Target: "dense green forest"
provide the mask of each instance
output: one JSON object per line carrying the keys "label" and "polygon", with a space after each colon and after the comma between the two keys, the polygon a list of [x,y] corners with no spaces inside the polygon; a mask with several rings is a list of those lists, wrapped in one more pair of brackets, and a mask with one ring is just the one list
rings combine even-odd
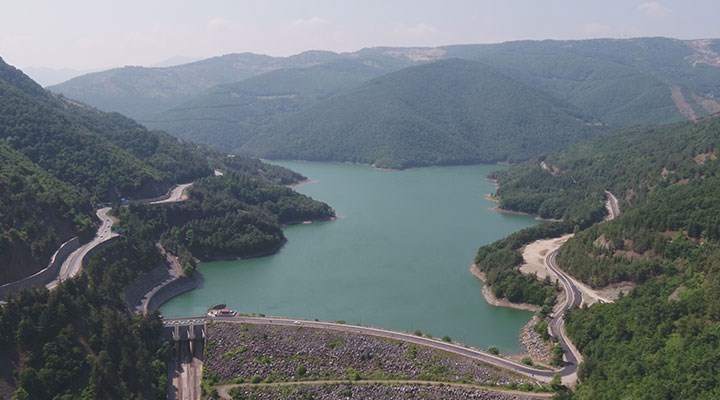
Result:
{"label": "dense green forest", "polygon": [[113,201],[123,197],[150,197],[162,194],[175,182],[184,182],[213,174],[209,162],[209,149],[198,149],[196,145],[182,142],[164,133],[150,132],[135,122],[121,115],[104,113],[50,94],[21,72],[0,60],[0,185],[3,189],[0,193],[0,282],[5,283],[27,276],[47,266],[50,257],[60,244],[78,234],[83,240],[92,236],[95,218],[93,208],[98,201]]}
{"label": "dense green forest", "polygon": [[122,288],[134,278],[158,265],[163,260],[154,245],[124,238],[97,253],[87,265],[81,277],[65,281],[51,292],[44,288],[26,291],[7,299],[7,304],[0,309],[0,363],[2,367],[2,379],[7,382],[15,382],[17,390],[13,399],[96,399],[100,398],[165,399],[167,379],[166,362],[170,349],[163,347],[160,334],[162,323],[157,314],[144,317],[127,317]]}
{"label": "dense green forest", "polygon": [[243,147],[244,152],[270,158],[348,161],[374,164],[382,167],[401,168],[424,165],[509,161],[520,161],[568,142],[576,141],[603,130],[599,127],[588,126],[582,116],[571,106],[547,97],[542,93],[511,79],[492,68],[476,62],[452,59],[406,69],[377,78],[349,92],[329,99],[287,118],[251,139]]}
{"label": "dense green forest", "polygon": [[614,130],[631,125],[653,123],[667,123],[684,119],[671,97],[671,87],[677,87],[696,116],[702,117],[720,109],[705,109],[698,98],[716,99],[719,95],[717,84],[720,74],[719,68],[692,61],[703,59],[698,41],[687,41],[657,37],[619,40],[611,39],[598,39],[575,41],[520,41],[489,45],[464,45],[447,47],[448,56],[453,56],[477,60],[502,70],[505,74],[574,105],[584,112],[594,116]]}
{"label": "dense green forest", "polygon": [[[77,188],[56,178],[33,163],[23,155],[9,148],[4,142],[0,141],[0,261],[0,282],[10,282],[24,277],[44,267],[60,243],[75,234],[91,235],[93,231],[92,215],[90,205]],[[14,265],[23,265],[27,268],[9,268]]]}
{"label": "dense green forest", "polygon": [[[379,130],[376,125],[363,119],[391,118],[391,132],[401,129],[413,136],[422,130],[434,132],[487,129],[451,119],[423,118],[400,104],[390,105],[388,114],[377,110],[373,101],[344,101],[373,78],[409,67],[454,58],[478,62],[500,72],[515,84],[531,89],[544,100],[591,124],[593,133],[613,131],[638,124],[663,123],[701,118],[720,110],[718,82],[720,69],[713,65],[713,49],[718,47],[718,40],[679,40],[668,38],[635,38],[622,40],[606,39],[567,41],[518,41],[495,44],[446,46],[433,48],[367,48],[352,53],[308,52],[288,57],[273,57],[250,54],[234,54],[167,68],[125,67],[78,77],[50,89],[105,110],[122,112],[140,119],[150,127],[165,130],[176,136],[234,151],[253,136],[264,136],[244,150],[253,155],[372,162],[379,160],[386,166],[419,165],[515,158],[529,151],[535,156],[544,153],[550,145],[563,146],[564,142],[542,140],[537,150],[533,141],[513,141],[517,125],[546,125],[545,115],[521,115],[537,102],[525,100],[521,92],[502,110],[512,116],[507,124],[490,124],[503,137],[509,138],[491,157],[484,153],[460,151],[457,157],[448,159],[449,150],[433,137],[420,138],[429,146],[390,140],[392,132],[365,136],[367,130]],[[381,148],[371,154],[343,148],[341,143],[316,143],[318,134],[330,139],[338,137],[362,148],[377,142]],[[415,104],[428,98],[423,89],[434,77],[417,84],[416,91],[408,93],[408,103]],[[491,109],[498,102],[490,91],[480,104],[482,109]],[[294,135],[288,127],[296,124],[307,125],[303,133]],[[342,109],[327,98],[335,95],[344,103]],[[333,108],[334,112],[310,111],[313,106]],[[472,87],[474,75],[468,75],[465,84]],[[279,146],[282,150],[274,153],[270,145]],[[369,139],[355,143],[356,135]],[[296,141],[291,148],[285,143],[289,139]],[[314,113],[318,120],[308,117],[303,113]],[[445,85],[449,92],[456,90],[453,85]],[[404,153],[406,147],[414,149],[409,155]],[[434,108],[430,116],[443,110]],[[457,141],[450,146],[463,146]],[[336,154],[325,149],[338,149]],[[574,136],[570,142],[582,139]]]}
{"label": "dense green forest", "polygon": [[258,256],[275,252],[286,241],[280,225],[310,220],[328,219],[334,217],[334,212],[328,205],[313,200],[286,187],[264,181],[261,177],[237,172],[227,172],[222,176],[199,179],[189,190],[189,200],[177,204],[155,205],[132,204],[128,207],[117,208],[115,212],[122,222],[119,227],[122,232],[151,242],[161,237],[166,248],[175,249],[179,252],[188,252],[201,260]]}
{"label": "dense green forest", "polygon": [[61,97],[56,97],[45,91],[21,72],[1,61],[0,62],[0,89],[0,139],[58,178],[79,187],[96,200],[113,200],[121,197],[148,197],[164,193],[174,182],[192,179],[212,173],[205,159],[193,153],[195,145],[182,143],[165,134],[149,132],[139,124],[119,114],[108,114],[72,102]]}
{"label": "dense green forest", "polygon": [[[716,155],[720,137],[720,117],[711,117],[699,122],[637,128],[612,134],[602,140],[595,139],[543,158],[545,169],[535,160],[499,173],[500,187],[498,194],[516,199],[521,205],[524,193],[543,199],[527,211],[540,210],[544,201],[551,201],[564,211],[560,214],[577,234],[560,249],[558,264],[579,279],[597,288],[626,280],[640,285],[614,303],[598,304],[569,313],[566,319],[567,331],[585,359],[580,368],[576,397],[586,399],[647,398],[717,398],[720,393],[717,364],[720,359],[720,273],[718,268],[720,257],[720,210],[716,197],[720,190],[720,167]],[[502,295],[506,289],[502,285],[522,280],[515,268],[518,255],[509,251],[522,245],[506,244],[512,237],[479,250],[477,261],[501,270],[495,276],[512,276],[499,281]],[[606,187],[618,194],[622,202],[623,213],[617,219],[585,228],[577,221],[593,222],[586,215],[603,215],[598,211],[600,196],[584,196],[583,191],[601,192]],[[534,299],[532,291],[514,289],[521,301]]]}
{"label": "dense green forest", "polygon": [[41,288],[9,295],[0,311],[0,397],[23,399],[166,398],[168,348],[161,341],[161,321],[158,316],[128,317],[123,293],[126,284],[165,261],[156,243],[177,254],[191,274],[196,258],[251,256],[276,251],[285,241],[280,225],[301,221],[334,217],[331,207],[299,194],[284,186],[304,180],[303,176],[285,168],[221,152],[196,144],[183,142],[165,133],[150,131],[120,114],[103,112],[48,93],[14,67],[0,63],[0,280],[17,280],[47,265],[51,253],[64,241],[78,234],[83,240],[92,236],[97,226],[93,210],[99,201],[118,203],[120,197],[136,199],[162,194],[173,184],[194,181],[188,201],[163,205],[147,205],[132,200],[129,207],[116,207],[121,236],[87,261],[80,276],[64,281],[53,291]]}
{"label": "dense green forest", "polygon": [[497,172],[491,176],[501,183],[496,193],[502,208],[537,214],[545,218],[558,218],[597,221],[605,215],[605,188],[616,195],[622,208],[641,202],[651,190],[684,182],[697,176],[715,163],[705,165],[706,161],[713,161],[717,156],[715,150],[718,144],[717,131],[720,127],[719,118],[708,118],[695,124],[682,123],[659,126],[642,126],[623,130],[599,137],[569,147],[563,151],[534,159],[515,167]]}
{"label": "dense green forest", "polygon": [[270,72],[238,82],[215,86],[190,100],[171,109],[141,118],[140,122],[151,128],[167,131],[178,137],[225,148],[237,152],[243,144],[265,126],[269,125],[285,116],[307,108],[338,93],[355,87],[365,81],[389,71],[388,69],[369,65],[362,60],[342,60],[305,68],[284,69]]}
{"label": "dense green forest", "polygon": [[105,111],[117,111],[136,119],[145,119],[150,116],[175,108],[186,102],[195,102],[195,96],[206,97],[208,90],[217,85],[236,83],[262,74],[279,70],[300,69],[346,61],[360,61],[372,67],[382,70],[396,70],[414,63],[411,59],[392,55],[372,49],[367,49],[356,52],[340,54],[327,51],[309,51],[287,57],[277,57],[248,53],[224,55],[186,64],[162,68],[150,68],[129,66],[83,75],[57,85],[49,86],[50,90],[94,106]]}
{"label": "dense green forest", "polygon": [[594,306],[571,314],[567,321],[568,332],[587,360],[580,370],[581,385],[578,391],[579,398],[717,398],[720,394],[718,362],[720,358],[720,245],[718,239],[718,215],[717,195],[720,191],[720,176],[716,174],[717,162],[713,161],[703,173],[686,184],[678,184],[654,191],[644,204],[635,207],[614,221],[582,233],[564,247],[559,261],[564,267],[591,284],[600,285],[621,280],[630,280],[643,284],[614,304]]}

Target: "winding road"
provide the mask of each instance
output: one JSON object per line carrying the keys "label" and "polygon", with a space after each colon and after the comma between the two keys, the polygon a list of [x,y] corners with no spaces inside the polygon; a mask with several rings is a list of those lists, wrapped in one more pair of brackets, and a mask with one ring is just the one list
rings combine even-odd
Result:
{"label": "winding road", "polygon": [[77,275],[80,271],[82,267],[82,262],[87,253],[100,244],[118,235],[117,233],[112,231],[113,220],[108,214],[112,207],[105,207],[97,210],[96,214],[101,222],[101,226],[99,227],[95,237],[89,242],[79,248],[70,254],[63,263],[61,267],[57,278],[45,286],[50,290],[54,289],[58,284],[64,280],[69,279]]}
{"label": "winding road", "polygon": [[[112,207],[104,207],[96,211],[97,218],[101,221],[101,225],[98,229],[95,237],[90,241],[71,253],[63,263],[56,278],[45,286],[50,290],[54,289],[62,281],[76,276],[81,270],[84,257],[94,248],[104,242],[120,234],[112,231],[113,220],[108,214]],[[184,194],[185,190],[193,184],[191,182],[186,184],[176,185],[169,190],[167,198],[162,200],[149,203],[147,204],[160,204],[178,202],[183,201],[187,198]]]}
{"label": "winding road", "polygon": [[564,316],[567,310],[580,306],[582,299],[582,294],[580,290],[576,285],[572,278],[557,266],[556,259],[559,248],[548,254],[545,259],[546,266],[557,275],[564,289],[565,296],[562,302],[557,305],[550,322],[548,325],[551,335],[557,338],[565,354],[566,364],[563,375],[563,383],[566,380],[574,382],[576,378],[577,368],[580,361],[582,361],[582,357],[578,351],[566,335],[564,327]]}

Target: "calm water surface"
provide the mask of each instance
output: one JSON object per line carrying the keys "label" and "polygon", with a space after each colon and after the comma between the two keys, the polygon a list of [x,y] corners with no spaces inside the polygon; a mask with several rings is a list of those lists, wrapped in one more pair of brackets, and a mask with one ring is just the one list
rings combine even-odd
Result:
{"label": "calm water surface", "polygon": [[278,163],[308,176],[312,182],[299,186],[298,191],[330,204],[340,217],[339,221],[290,226],[285,229],[288,242],[277,255],[249,260],[201,263],[199,268],[205,279],[203,287],[175,298],[161,308],[166,316],[201,315],[213,304],[224,303],[240,312],[330,321],[338,320],[405,331],[421,330],[438,337],[447,335],[455,340],[479,347],[498,346],[504,351],[519,351],[518,333],[531,316],[528,312],[493,307],[486,304],[481,295],[481,284],[467,272],[477,248],[535,223],[530,217],[495,213],[489,210],[494,205],[484,197],[495,188],[483,178],[498,166],[433,167],[398,171],[379,171],[366,166],[331,163],[284,162]]}

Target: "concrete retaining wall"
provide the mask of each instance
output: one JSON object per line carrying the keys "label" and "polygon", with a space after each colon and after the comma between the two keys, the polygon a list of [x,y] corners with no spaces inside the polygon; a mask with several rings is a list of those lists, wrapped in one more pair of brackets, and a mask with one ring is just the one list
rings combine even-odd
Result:
{"label": "concrete retaining wall", "polygon": [[129,311],[132,313],[136,313],[136,308],[140,303],[143,298],[147,294],[154,288],[163,282],[171,278],[170,270],[168,265],[164,264],[138,277],[125,287],[124,292]]}
{"label": "concrete retaining wall", "polygon": [[194,289],[198,287],[200,283],[200,280],[196,278],[191,278],[183,276],[169,283],[158,290],[148,301],[146,313],[148,313],[158,309],[163,304],[174,297]]}
{"label": "concrete retaining wall", "polygon": [[78,237],[74,237],[61,245],[60,247],[51,258],[48,267],[26,278],[0,286],[0,298],[5,298],[8,294],[15,293],[23,289],[42,286],[46,285],[52,281],[58,276],[61,267],[63,263],[72,252],[79,248],[80,242]]}
{"label": "concrete retaining wall", "polygon": [[115,236],[99,244],[95,247],[88,251],[83,258],[82,263],[83,268],[87,263],[90,258],[99,251],[107,247],[111,244],[118,240],[122,236]]}
{"label": "concrete retaining wall", "polygon": [[167,200],[170,196],[172,192],[172,190],[177,186],[171,186],[166,193],[160,196],[152,198],[148,198],[136,200],[137,201],[144,204],[147,204],[159,201]]}

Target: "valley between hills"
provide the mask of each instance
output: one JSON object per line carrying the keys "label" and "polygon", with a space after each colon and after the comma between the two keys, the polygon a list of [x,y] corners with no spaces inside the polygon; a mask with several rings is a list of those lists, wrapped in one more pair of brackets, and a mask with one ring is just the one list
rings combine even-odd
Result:
{"label": "valley between hills", "polygon": [[[6,300],[0,311],[0,395],[4,398],[415,398],[714,398],[720,394],[717,366],[720,355],[720,231],[718,146],[720,142],[718,40],[639,39],[526,42],[427,48],[371,48],[352,53],[309,52],[289,57],[236,54],[165,68],[128,67],[90,74],[44,89],[21,71],[0,60],[0,276]],[[480,350],[417,330],[410,332],[284,316],[218,314],[163,318],[156,309],[169,299],[203,285],[202,262],[263,257],[278,253],[288,241],[283,229],[292,224],[340,218],[333,206],[291,188],[308,177],[257,158],[358,163],[393,169],[502,162],[512,164],[489,174],[498,185],[492,197],[501,209],[537,216],[545,220],[479,247],[473,261],[489,295],[508,305],[530,305],[536,312],[521,336],[538,350],[514,357],[493,346]],[[563,245],[542,254],[544,273],[524,267],[523,251],[537,241],[565,237]],[[615,298],[587,302],[587,293],[620,287]]]}

